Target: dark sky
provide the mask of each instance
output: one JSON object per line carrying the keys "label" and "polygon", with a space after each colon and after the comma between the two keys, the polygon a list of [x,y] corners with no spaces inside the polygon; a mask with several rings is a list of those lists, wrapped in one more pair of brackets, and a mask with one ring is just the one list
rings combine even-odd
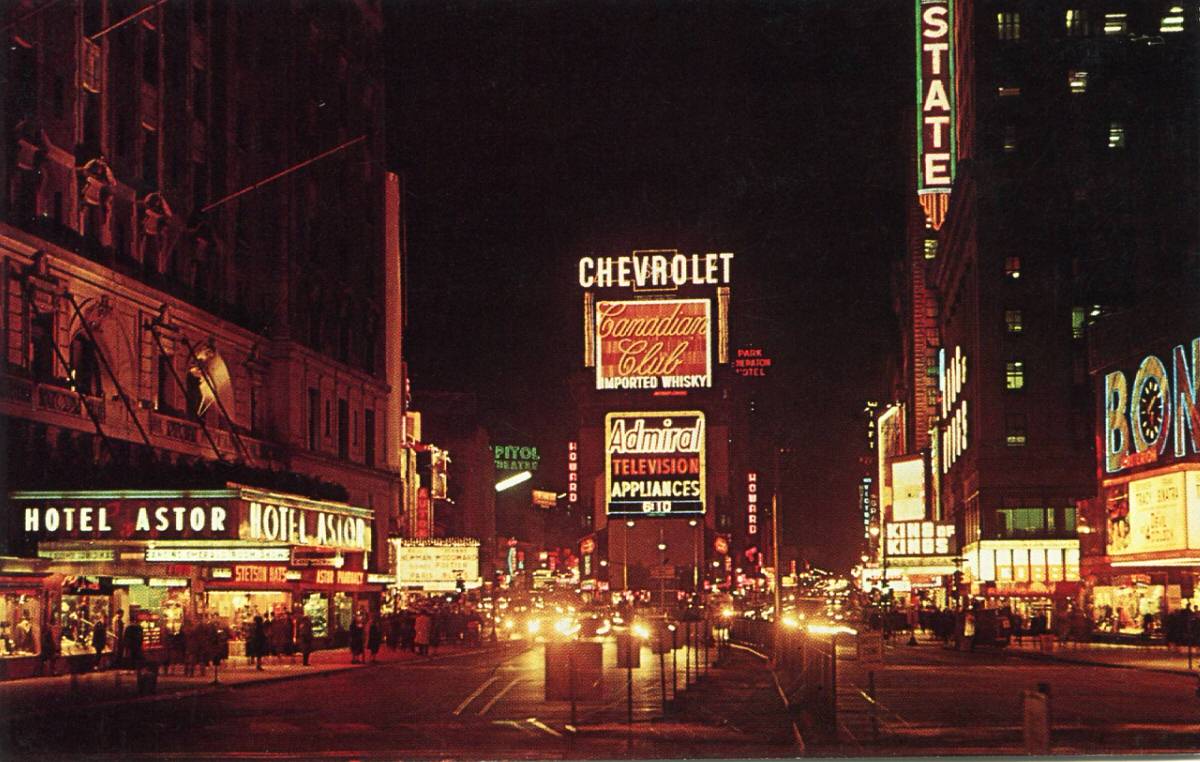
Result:
{"label": "dark sky", "polygon": [[496,439],[526,436],[550,449],[565,441],[566,375],[581,368],[579,337],[580,296],[573,267],[582,253],[617,254],[635,247],[735,251],[731,313],[734,343],[765,345],[777,362],[768,384],[770,418],[779,422],[781,441],[801,452],[793,466],[785,522],[802,530],[800,546],[818,563],[847,567],[857,553],[856,458],[863,432],[858,416],[863,399],[880,395],[881,353],[892,346],[887,264],[902,249],[905,178],[904,108],[912,98],[910,4],[880,0],[696,3],[562,2],[497,3],[397,2],[390,5],[391,85],[388,114],[397,164],[407,173],[410,321],[407,350],[413,388],[476,391]]}

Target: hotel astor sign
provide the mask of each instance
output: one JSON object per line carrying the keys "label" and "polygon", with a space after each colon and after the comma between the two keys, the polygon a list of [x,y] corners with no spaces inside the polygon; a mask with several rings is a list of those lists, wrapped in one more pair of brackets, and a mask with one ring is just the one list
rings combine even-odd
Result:
{"label": "hotel astor sign", "polygon": [[237,540],[362,551],[371,549],[372,511],[341,504],[239,487],[226,489],[169,491],[157,490],[40,492],[14,492],[9,495],[24,534],[34,540],[56,541],[73,539],[150,541],[187,540]]}

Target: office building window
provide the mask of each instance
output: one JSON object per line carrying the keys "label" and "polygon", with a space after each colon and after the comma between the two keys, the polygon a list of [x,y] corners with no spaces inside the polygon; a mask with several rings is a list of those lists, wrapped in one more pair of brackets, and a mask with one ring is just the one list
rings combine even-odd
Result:
{"label": "office building window", "polygon": [[1105,13],[1104,20],[1104,35],[1122,35],[1128,33],[1127,14],[1123,12],[1111,12]]}
{"label": "office building window", "polygon": [[1021,272],[1021,261],[1019,256],[1010,256],[1005,259],[1004,267],[1005,269],[1005,276],[1015,280],[1020,278]]}
{"label": "office building window", "polygon": [[146,83],[157,86],[159,75],[159,54],[160,48],[158,31],[153,27],[143,24],[141,29],[143,40],[142,50],[143,54],[142,65],[143,79]]}
{"label": "office building window", "polygon": [[1017,12],[997,12],[997,31],[998,39],[1014,41],[1020,39],[1020,14]]}
{"label": "office building window", "polygon": [[1017,131],[1015,125],[1010,124],[1003,127],[1002,140],[1002,145],[1004,153],[1014,153],[1017,149]]}
{"label": "office building window", "polygon": [[999,86],[997,89],[997,93],[999,97],[1013,97],[1021,95],[1021,88],[1017,86],[1013,86]]}
{"label": "office building window", "polygon": [[1086,92],[1088,84],[1088,72],[1081,70],[1072,70],[1068,72],[1068,83],[1071,94],[1081,94]]}
{"label": "office building window", "polygon": [[1123,123],[1114,121],[1110,123],[1108,133],[1108,148],[1113,149],[1123,149],[1126,145],[1126,131]]}
{"label": "office building window", "polygon": [[1086,10],[1074,9],[1068,9],[1065,13],[1065,25],[1067,35],[1073,37],[1082,37],[1088,35],[1088,18]]}
{"label": "office building window", "polygon": [[936,259],[938,251],[938,243],[937,239],[928,238],[924,240],[924,259],[929,260]]}
{"label": "office building window", "polygon": [[1163,17],[1160,23],[1160,33],[1175,33],[1182,32],[1184,28],[1184,10],[1182,5],[1172,5]]}
{"label": "office building window", "polygon": [[344,459],[348,459],[349,455],[350,429],[350,417],[347,399],[338,399],[338,457]]}
{"label": "office building window", "polygon": [[364,410],[364,459],[367,466],[372,468],[375,464],[375,414],[373,410]]}
{"label": "office building window", "polygon": [[1020,360],[1014,360],[1006,363],[1006,388],[1009,390],[1019,390],[1024,388],[1025,382],[1024,363]]}
{"label": "office building window", "polygon": [[331,431],[331,402],[328,400],[325,401],[324,416],[324,436],[329,438]]}
{"label": "office building window", "polygon": [[320,417],[320,394],[318,389],[311,387],[308,391],[309,402],[308,429],[308,448],[311,450],[317,450],[319,445]]}
{"label": "office building window", "polygon": [[1021,334],[1023,331],[1023,322],[1022,311],[1018,309],[1009,309],[1005,311],[1005,322],[1008,334]]}
{"label": "office building window", "polygon": [[1040,507],[1019,507],[997,509],[997,529],[1000,537],[1015,538],[1038,535],[1045,532],[1054,530],[1054,510]]}
{"label": "office building window", "polygon": [[142,177],[143,181],[150,189],[158,189],[158,138],[157,131],[143,124],[142,130],[143,134]]}
{"label": "office building window", "polygon": [[1071,313],[1071,326],[1072,338],[1077,340],[1084,338],[1086,327],[1086,314],[1084,308],[1080,307],[1073,307]]}
{"label": "office building window", "polygon": [[1026,417],[1024,413],[1014,413],[1006,415],[1006,424],[1005,428],[1006,440],[1006,445],[1010,447],[1024,447],[1027,443],[1027,430]]}

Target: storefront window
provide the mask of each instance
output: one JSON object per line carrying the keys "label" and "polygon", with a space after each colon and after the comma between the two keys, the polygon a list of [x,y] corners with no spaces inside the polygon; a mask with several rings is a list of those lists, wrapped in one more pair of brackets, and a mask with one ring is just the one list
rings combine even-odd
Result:
{"label": "storefront window", "polygon": [[6,593],[0,597],[0,657],[26,656],[38,653],[43,619],[41,602],[31,595],[23,593]]}
{"label": "storefront window", "polygon": [[312,633],[315,638],[323,638],[329,636],[328,607],[328,601],[327,596],[321,593],[309,593],[304,599],[303,606],[304,614],[310,618],[312,625]]}
{"label": "storefront window", "polygon": [[111,578],[70,576],[64,579],[62,596],[58,614],[58,624],[61,628],[60,651],[64,656],[68,655],[94,652],[91,641],[93,628],[101,618],[107,626],[112,618]]}
{"label": "storefront window", "polygon": [[282,591],[208,591],[207,596],[208,612],[228,622],[232,638],[240,640],[247,639],[253,626],[254,616],[260,616],[266,618],[267,614],[277,611],[285,612],[290,610],[290,594]]}
{"label": "storefront window", "polygon": [[335,631],[348,632],[351,624],[354,612],[354,604],[353,597],[345,593],[339,592],[334,594],[333,605],[333,623]]}

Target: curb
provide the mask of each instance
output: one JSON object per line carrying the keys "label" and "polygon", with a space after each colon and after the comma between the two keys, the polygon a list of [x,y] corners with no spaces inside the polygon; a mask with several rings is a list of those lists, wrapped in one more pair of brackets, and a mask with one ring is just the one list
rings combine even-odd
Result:
{"label": "curb", "polygon": [[1193,677],[1200,673],[1200,663],[1197,670],[1190,671],[1185,668],[1158,667],[1133,664],[1124,664],[1090,660],[1085,658],[1074,658],[1030,652],[1022,650],[1011,650],[1004,653],[1019,658],[1048,662],[1056,662],[1067,664],[1087,665],[1115,669],[1127,669]]}
{"label": "curb", "polygon": [[[792,703],[782,688],[768,655],[753,648],[730,641],[729,645],[740,649],[752,654],[768,663],[768,670],[772,677],[773,683],[782,702],[790,717],[792,713]],[[799,756],[804,756],[806,752],[806,744],[795,720],[791,718],[790,722],[797,751]]]}
{"label": "curb", "polygon": [[[303,680],[355,671],[366,665],[345,664],[315,671],[278,674],[266,674],[261,677],[241,681],[215,684],[210,682],[174,691],[144,695],[137,695],[100,701],[83,707],[86,712],[128,705],[136,705],[176,700],[292,680]],[[474,650],[386,662],[375,662],[376,666],[400,666],[412,664],[423,664],[471,655],[477,655],[507,650],[506,646],[484,646]],[[9,715],[10,720],[37,718],[53,718],[57,713],[41,711]],[[77,711],[81,707],[68,707],[68,711]]]}

